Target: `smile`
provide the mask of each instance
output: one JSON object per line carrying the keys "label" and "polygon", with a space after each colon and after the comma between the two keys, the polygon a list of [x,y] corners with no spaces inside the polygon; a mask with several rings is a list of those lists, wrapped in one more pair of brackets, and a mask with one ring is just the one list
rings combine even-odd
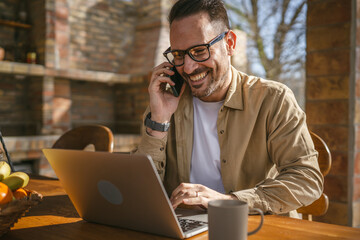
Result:
{"label": "smile", "polygon": [[206,77],[207,76],[207,72],[203,72],[205,73],[201,73],[193,76],[189,76],[190,80],[196,82]]}

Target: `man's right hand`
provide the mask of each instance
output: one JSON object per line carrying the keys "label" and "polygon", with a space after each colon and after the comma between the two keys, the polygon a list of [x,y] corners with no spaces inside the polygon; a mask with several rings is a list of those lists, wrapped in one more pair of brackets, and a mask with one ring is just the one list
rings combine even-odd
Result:
{"label": "man's right hand", "polygon": [[[169,62],[164,62],[153,69],[153,71],[148,89],[149,94],[150,98],[150,102],[151,120],[161,123],[169,122],[172,115],[176,110],[181,96],[183,94],[185,87],[185,83],[183,86],[180,93],[180,97],[176,97],[166,90],[165,92],[166,84],[175,85],[173,81],[168,77],[175,73],[170,69],[172,66]],[[166,135],[166,133],[155,131],[147,128],[147,132],[151,135],[157,137],[162,137]]]}

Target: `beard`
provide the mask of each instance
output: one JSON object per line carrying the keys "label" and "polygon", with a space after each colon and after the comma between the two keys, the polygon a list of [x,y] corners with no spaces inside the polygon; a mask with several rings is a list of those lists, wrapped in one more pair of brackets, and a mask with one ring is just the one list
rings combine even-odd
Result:
{"label": "beard", "polygon": [[[223,88],[223,87],[226,83],[225,80],[226,80],[229,73],[229,65],[228,65],[223,73],[217,73],[220,75],[216,76],[215,77],[214,71],[215,73],[214,69],[206,68],[206,69],[197,70],[192,74],[197,74],[201,72],[204,72],[204,70],[207,72],[207,77],[210,77],[210,80],[206,83],[207,85],[204,91],[196,91],[196,89],[200,88],[203,86],[192,86],[190,89],[192,93],[193,96],[199,98],[199,99],[210,96],[210,95]],[[186,79],[189,79],[188,75]]]}

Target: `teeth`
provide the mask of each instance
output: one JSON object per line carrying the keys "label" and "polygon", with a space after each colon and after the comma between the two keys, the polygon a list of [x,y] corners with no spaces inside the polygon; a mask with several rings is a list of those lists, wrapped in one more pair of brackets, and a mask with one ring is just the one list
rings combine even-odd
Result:
{"label": "teeth", "polygon": [[197,74],[199,75],[191,76],[190,79],[192,81],[198,81],[205,77],[206,75],[206,71],[205,73]]}

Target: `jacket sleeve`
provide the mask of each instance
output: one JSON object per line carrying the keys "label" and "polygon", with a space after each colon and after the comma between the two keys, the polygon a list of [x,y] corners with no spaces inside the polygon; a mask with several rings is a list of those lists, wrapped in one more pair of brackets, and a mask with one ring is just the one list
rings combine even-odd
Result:
{"label": "jacket sleeve", "polygon": [[248,202],[250,208],[259,208],[266,212],[281,214],[286,213],[299,208],[310,204],[321,196],[323,189],[323,177],[320,171],[317,158],[318,154],[316,151],[306,124],[306,118],[305,114],[298,105],[292,92],[288,88],[284,88],[283,91],[278,91],[273,98],[273,104],[274,108],[268,112],[267,131],[267,149],[269,157],[274,164],[277,172],[273,178],[269,177],[257,184],[255,188],[233,192],[238,199]]}
{"label": "jacket sleeve", "polygon": [[[166,149],[167,135],[163,138],[161,139],[151,136],[146,132],[146,128],[143,126],[141,132],[142,130],[142,135],[141,140],[139,144],[136,149],[134,149],[132,153],[137,154],[142,154],[149,155],[152,159],[159,174],[162,181],[164,180],[165,170]],[[147,114],[149,110],[147,110],[144,115],[143,120]]]}

